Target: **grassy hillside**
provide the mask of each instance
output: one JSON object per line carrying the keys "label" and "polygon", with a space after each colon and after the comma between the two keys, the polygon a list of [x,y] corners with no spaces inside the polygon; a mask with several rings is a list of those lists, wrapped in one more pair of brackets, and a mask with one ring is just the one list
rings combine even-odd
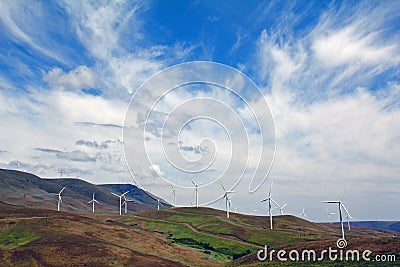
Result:
{"label": "grassy hillside", "polygon": [[206,259],[205,254],[195,249],[177,245],[156,233],[116,222],[119,216],[78,214],[39,209],[33,209],[0,203],[0,266],[131,266],[214,266],[219,264]]}
{"label": "grassy hillside", "polygon": [[[269,262],[259,263],[255,253],[267,242],[271,243],[270,247],[276,249],[311,249],[320,250],[336,244],[337,230],[327,226],[313,223],[290,216],[278,216],[274,218],[275,231],[266,228],[268,221],[266,217],[232,214],[232,219],[226,220],[224,212],[207,208],[182,208],[139,213],[135,215],[121,216],[102,214],[56,212],[52,210],[27,208],[0,203],[0,258],[1,266],[60,266],[64,265],[111,266],[260,266],[343,266],[343,264],[332,265],[330,262],[310,264]],[[350,248],[371,248],[371,243],[374,252],[392,252],[399,255],[400,242],[398,237],[385,236],[384,232],[371,232],[373,238],[355,234],[349,236]]]}

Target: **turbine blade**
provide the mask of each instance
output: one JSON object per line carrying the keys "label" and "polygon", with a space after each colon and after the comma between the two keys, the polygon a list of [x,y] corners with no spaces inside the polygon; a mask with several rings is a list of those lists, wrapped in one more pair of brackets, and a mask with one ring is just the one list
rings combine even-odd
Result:
{"label": "turbine blade", "polygon": [[280,206],[274,199],[270,198],[273,203],[279,207],[280,207]]}
{"label": "turbine blade", "polygon": [[227,193],[226,189],[225,188],[221,182],[221,185],[225,193]]}
{"label": "turbine blade", "polygon": [[65,187],[63,187],[59,193],[60,194],[64,191]]}
{"label": "turbine blade", "polygon": [[195,187],[196,185],[196,184],[192,179],[191,181],[194,185]]}
{"label": "turbine blade", "polygon": [[351,218],[349,211],[348,210],[342,202],[341,205],[347,214],[347,216],[350,216]]}
{"label": "turbine blade", "polygon": [[269,196],[271,196],[272,189],[273,181],[271,181],[271,184],[269,192]]}
{"label": "turbine blade", "polygon": [[127,191],[120,196],[123,196],[125,195],[130,192],[128,191]]}
{"label": "turbine blade", "polygon": [[120,197],[120,196],[113,192],[110,193],[114,195],[116,195],[114,196]]}

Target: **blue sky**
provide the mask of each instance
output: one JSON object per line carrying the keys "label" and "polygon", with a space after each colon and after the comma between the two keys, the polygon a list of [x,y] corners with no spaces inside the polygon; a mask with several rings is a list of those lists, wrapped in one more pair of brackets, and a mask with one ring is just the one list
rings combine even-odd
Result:
{"label": "blue sky", "polygon": [[[400,187],[399,177],[400,141],[400,87],[399,74],[400,50],[399,1],[137,1],[1,1],[0,6],[0,141],[0,167],[29,171],[43,177],[57,177],[59,169],[68,169],[67,175],[98,183],[133,182],[125,165],[121,139],[125,112],[132,95],[146,79],[165,68],[180,63],[196,60],[215,61],[239,69],[259,86],[269,104],[275,120],[277,151],[271,174],[277,201],[288,203],[287,211],[297,215],[303,208],[314,221],[327,219],[325,207],[319,203],[326,198],[336,199],[346,190],[345,199],[354,218],[361,219],[399,219]],[[170,200],[169,186],[158,182],[158,173],[167,172],[168,166],[159,165],[137,170],[135,175],[140,186]],[[256,202],[268,192],[268,182],[257,194],[237,193],[236,205],[241,212],[265,213],[261,204]],[[192,191],[181,190],[181,205],[189,204]],[[189,95],[182,91],[171,97],[171,101],[183,101]],[[223,99],[224,95],[209,92],[212,96]]]}

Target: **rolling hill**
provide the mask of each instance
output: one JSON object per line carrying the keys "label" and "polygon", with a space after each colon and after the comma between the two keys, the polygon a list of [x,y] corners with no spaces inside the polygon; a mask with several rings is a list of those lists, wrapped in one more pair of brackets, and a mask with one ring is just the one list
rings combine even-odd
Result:
{"label": "rolling hill", "polygon": [[[153,195],[131,184],[111,184],[95,185],[79,179],[66,178],[58,179],[43,179],[31,174],[19,171],[0,169],[0,201],[11,204],[23,206],[29,206],[52,209],[56,209],[57,197],[49,193],[58,193],[64,187],[66,187],[62,195],[63,200],[62,209],[66,211],[78,211],[85,212],[90,211],[91,207],[88,203],[94,192],[96,198],[100,203],[96,209],[98,212],[113,213],[118,213],[119,200],[109,192],[113,192],[121,194],[128,191],[127,198],[135,201],[129,205],[129,211],[134,212],[157,209],[157,200]],[[162,199],[161,204],[161,208],[169,208],[172,206]]]}

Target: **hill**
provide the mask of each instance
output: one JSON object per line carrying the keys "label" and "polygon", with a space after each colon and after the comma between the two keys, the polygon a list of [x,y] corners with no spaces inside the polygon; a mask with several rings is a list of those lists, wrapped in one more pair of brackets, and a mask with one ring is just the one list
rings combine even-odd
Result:
{"label": "hill", "polygon": [[194,249],[180,246],[172,243],[158,234],[116,222],[117,215],[100,215],[80,214],[15,206],[0,202],[0,266],[131,266],[200,266],[214,266],[213,262],[202,259],[204,254]]}
{"label": "hill", "polygon": [[[61,266],[65,265],[72,266],[82,265],[89,266],[219,266],[225,264],[237,266],[258,264],[254,254],[266,244],[275,249],[281,248],[290,249],[296,248],[321,249],[336,242],[338,230],[291,216],[275,216],[274,221],[275,230],[268,229],[268,217],[233,214],[230,220],[226,218],[224,212],[208,208],[180,208],[156,211],[149,211],[123,216],[108,214],[98,214],[67,212],[17,206],[0,202],[0,261],[5,266]],[[349,237],[349,242],[366,247],[373,243],[381,252],[396,251],[398,256],[399,239],[380,231],[375,231],[373,237],[366,237],[353,232]]]}
{"label": "hill", "polygon": [[[87,202],[92,199],[92,194],[95,193],[95,198],[100,202],[96,209],[98,212],[113,213],[118,213],[119,199],[111,194],[110,192],[121,194],[128,191],[127,198],[135,201],[129,204],[129,211],[134,212],[157,209],[157,201],[155,197],[149,193],[131,184],[111,184],[95,185],[79,179],[68,178],[52,179],[43,179],[32,174],[19,171],[0,169],[0,201],[21,206],[31,206],[41,208],[56,209],[57,205],[57,197],[50,193],[57,193],[64,187],[66,187],[62,194],[63,203],[61,208],[66,211],[90,211],[91,207]],[[172,206],[162,199],[161,204],[161,208],[169,208]]]}

